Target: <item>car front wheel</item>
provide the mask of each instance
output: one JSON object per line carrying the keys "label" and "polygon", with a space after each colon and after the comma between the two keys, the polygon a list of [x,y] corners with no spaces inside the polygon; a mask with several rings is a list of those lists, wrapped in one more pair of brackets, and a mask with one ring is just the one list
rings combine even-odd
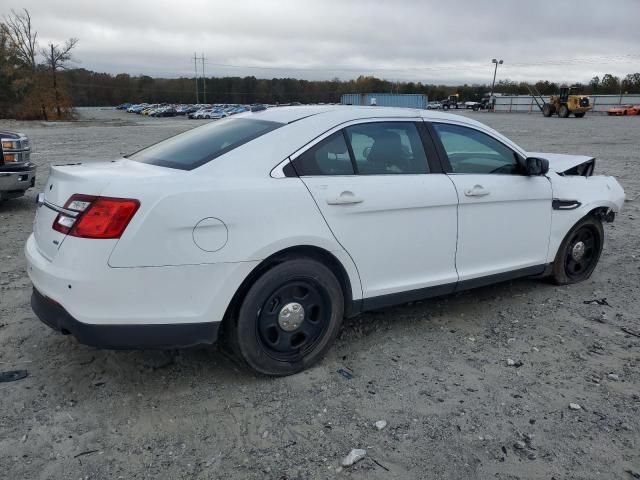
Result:
{"label": "car front wheel", "polygon": [[225,337],[234,354],[241,359],[252,369],[263,374],[281,376],[293,374],[305,369],[320,360],[333,344],[341,325],[344,313],[344,298],[340,283],[330,269],[313,259],[295,258],[279,264],[264,273],[249,289],[234,318],[229,318]]}
{"label": "car front wheel", "polygon": [[602,251],[604,240],[604,233],[602,222],[596,217],[589,215],[577,223],[566,236],[561,245],[555,259],[553,266],[553,279],[555,283],[561,285],[575,283],[588,279],[593,272],[599,260]]}

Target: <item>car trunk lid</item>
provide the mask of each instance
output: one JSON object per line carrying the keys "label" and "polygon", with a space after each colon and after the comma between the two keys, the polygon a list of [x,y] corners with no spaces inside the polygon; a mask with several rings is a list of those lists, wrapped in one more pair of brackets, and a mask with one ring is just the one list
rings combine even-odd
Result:
{"label": "car trunk lid", "polygon": [[34,235],[37,247],[41,254],[50,261],[54,259],[67,234],[54,230],[53,225],[59,213],[64,212],[68,200],[75,194],[82,194],[98,197],[110,183],[120,180],[138,180],[143,181],[151,177],[169,175],[168,169],[135,162],[125,159],[115,161],[81,164],[55,165],[51,167],[49,177],[43,191],[38,197],[38,206],[34,223]]}

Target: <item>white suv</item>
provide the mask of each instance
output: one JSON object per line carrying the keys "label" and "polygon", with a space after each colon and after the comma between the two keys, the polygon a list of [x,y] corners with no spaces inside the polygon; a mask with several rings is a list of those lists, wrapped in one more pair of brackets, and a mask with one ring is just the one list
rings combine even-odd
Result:
{"label": "white suv", "polygon": [[321,358],[337,335],[343,317],[369,310],[523,276],[551,276],[557,283],[572,283],[591,276],[603,247],[602,220],[611,220],[624,202],[624,191],[613,177],[592,176],[595,162],[591,157],[527,152],[495,131],[471,119],[432,111],[366,107],[325,106],[321,107],[285,107],[242,114],[199,127],[116,161],[53,167],[39,202],[33,234],[26,243],[27,268],[34,286],[33,309],[44,322],[86,344],[109,348],[176,347],[213,343],[220,335],[253,370],[279,376],[300,371]]}

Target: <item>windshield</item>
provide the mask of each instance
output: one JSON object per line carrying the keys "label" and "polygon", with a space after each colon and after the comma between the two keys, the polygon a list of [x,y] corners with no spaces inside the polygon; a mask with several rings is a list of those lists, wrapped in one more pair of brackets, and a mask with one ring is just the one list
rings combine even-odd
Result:
{"label": "windshield", "polygon": [[241,118],[243,119],[223,119],[198,128],[193,129],[139,151],[128,157],[129,159],[148,164],[184,170],[192,170],[230,151],[283,125],[280,123],[260,120]]}

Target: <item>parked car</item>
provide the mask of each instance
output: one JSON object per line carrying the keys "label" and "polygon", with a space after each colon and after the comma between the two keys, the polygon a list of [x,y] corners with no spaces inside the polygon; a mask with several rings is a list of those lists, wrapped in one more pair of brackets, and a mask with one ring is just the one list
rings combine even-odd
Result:
{"label": "parked car", "polygon": [[31,149],[30,143],[28,137],[22,133],[18,133],[6,130],[0,130],[0,201],[23,196],[27,190],[35,185],[36,175],[36,165],[30,161]]}
{"label": "parked car", "polygon": [[163,105],[155,104],[148,106],[139,112],[137,112],[144,116],[150,116],[151,114],[159,109],[164,107]]}
{"label": "parked car", "polygon": [[180,347],[212,343],[219,338],[252,369],[270,375],[292,374],[313,365],[327,352],[339,331],[343,316],[525,276],[549,277],[561,285],[589,279],[600,258],[604,240],[603,221],[612,221],[624,202],[624,191],[613,177],[593,175],[596,161],[590,156],[528,152],[494,130],[470,118],[423,110],[334,106],[316,107],[296,106],[243,113],[186,132],[115,161],[53,167],[39,200],[34,227],[25,247],[29,275],[34,286],[32,307],[43,322],[61,332],[73,334],[81,343],[108,348]]}
{"label": "parked car", "polygon": [[203,118],[210,119],[218,119],[225,118],[230,115],[229,114],[229,113],[223,110],[219,109],[213,109],[206,112],[203,116]]}
{"label": "parked car", "polygon": [[143,110],[149,107],[149,105],[145,103],[141,104],[139,104],[133,105],[126,110],[129,113],[139,113]]}
{"label": "parked car", "polygon": [[166,107],[161,107],[150,113],[151,116],[156,117],[171,117],[176,116],[176,109],[170,106],[164,106]]}
{"label": "parked car", "polygon": [[228,112],[229,114],[234,115],[240,113],[246,112],[248,110],[243,106],[238,106],[231,108]]}
{"label": "parked car", "polygon": [[640,115],[640,105],[621,105],[608,109],[607,114],[610,116],[615,116],[636,115]]}
{"label": "parked car", "polygon": [[188,117],[190,119],[202,119],[206,117],[204,116],[212,111],[213,110],[209,107],[205,108],[201,108],[198,110],[194,112],[189,114]]}
{"label": "parked car", "polygon": [[176,108],[176,115],[189,115],[187,114],[193,113],[199,110],[199,107],[190,105],[182,105]]}
{"label": "parked car", "polygon": [[440,102],[434,101],[436,102],[429,102],[426,107],[427,110],[437,110],[442,109],[442,105]]}

